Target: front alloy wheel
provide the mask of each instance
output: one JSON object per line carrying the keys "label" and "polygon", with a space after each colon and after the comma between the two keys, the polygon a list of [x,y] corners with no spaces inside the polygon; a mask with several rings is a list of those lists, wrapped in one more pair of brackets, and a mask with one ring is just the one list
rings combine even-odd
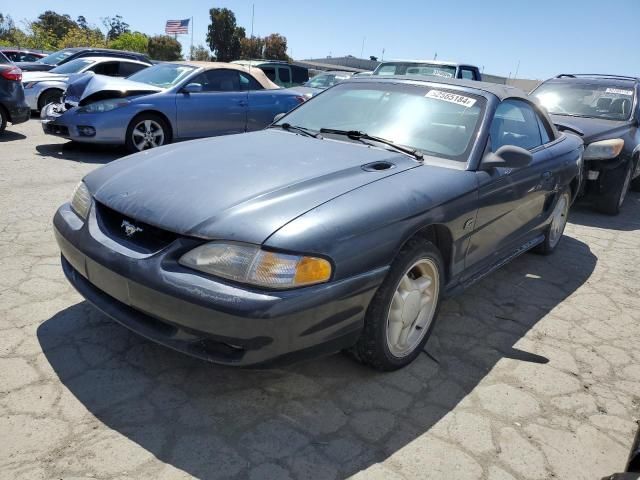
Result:
{"label": "front alloy wheel", "polygon": [[139,151],[160,146],[164,144],[165,133],[162,126],[157,121],[149,119],[142,120],[133,128],[132,135],[132,141],[136,149]]}
{"label": "front alloy wheel", "polygon": [[379,370],[388,371],[399,369],[409,364],[422,352],[435,324],[443,282],[443,262],[441,254],[434,244],[423,237],[415,237],[407,242],[393,262],[385,279],[373,297],[366,312],[363,330],[357,342],[348,352],[358,360]]}
{"label": "front alloy wheel", "polygon": [[561,239],[564,233],[568,218],[571,199],[571,192],[566,188],[559,196],[550,216],[551,220],[545,234],[544,241],[534,249],[535,252],[543,254],[550,254],[555,250]]}

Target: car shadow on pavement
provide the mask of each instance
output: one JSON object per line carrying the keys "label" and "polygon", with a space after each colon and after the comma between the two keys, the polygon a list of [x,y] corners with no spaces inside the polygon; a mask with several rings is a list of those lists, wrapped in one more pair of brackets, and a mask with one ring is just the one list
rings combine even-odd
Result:
{"label": "car shadow on pavement", "polygon": [[581,202],[573,206],[569,218],[569,222],[577,225],[622,231],[631,231],[640,230],[640,219],[637,214],[640,209],[640,193],[629,191],[619,214],[615,216],[597,213],[586,203]]}
{"label": "car shadow on pavement", "polygon": [[[424,354],[405,369],[391,373],[378,373],[339,354],[279,369],[260,370],[232,369],[204,363],[144,340],[101,314],[85,301],[57,313],[38,328],[37,335],[44,354],[66,389],[91,413],[83,415],[86,435],[96,442],[95,417],[109,429],[100,429],[105,439],[112,428],[166,463],[199,478],[246,478],[254,467],[267,478],[277,478],[288,472],[292,478],[344,478],[381,461],[430,430],[444,416],[453,410],[479,383],[501,359],[508,358],[524,363],[546,364],[544,352],[530,352],[516,344],[543,318],[588,280],[598,261],[586,244],[566,235],[553,256],[524,255],[458,296],[444,302],[437,325]],[[82,443],[82,428],[77,428],[79,441],[57,452],[58,458],[90,459],[95,453]]]}
{"label": "car shadow on pavement", "polygon": [[13,141],[19,140],[23,140],[27,138],[25,135],[9,130],[5,130],[4,132],[0,133],[0,143],[8,142]]}
{"label": "car shadow on pavement", "polygon": [[124,147],[104,145],[83,144],[71,141],[66,143],[42,144],[35,147],[39,156],[92,164],[104,164],[129,154]]}

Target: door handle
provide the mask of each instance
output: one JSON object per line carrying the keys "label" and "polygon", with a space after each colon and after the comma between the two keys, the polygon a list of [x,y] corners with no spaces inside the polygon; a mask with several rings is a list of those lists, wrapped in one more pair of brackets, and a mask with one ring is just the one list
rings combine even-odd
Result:
{"label": "door handle", "polygon": [[553,177],[553,173],[549,171],[542,173],[542,177],[544,180],[548,180],[552,178]]}
{"label": "door handle", "polygon": [[241,106],[246,106],[248,105],[247,101],[243,100],[239,100],[241,101],[238,101],[238,105]]}

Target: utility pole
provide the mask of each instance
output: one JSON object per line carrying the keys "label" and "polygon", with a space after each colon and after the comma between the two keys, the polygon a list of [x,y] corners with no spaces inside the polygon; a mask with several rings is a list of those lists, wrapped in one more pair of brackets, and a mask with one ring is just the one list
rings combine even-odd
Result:
{"label": "utility pole", "polygon": [[438,56],[437,52],[435,52],[434,59],[433,58],[434,61],[437,60],[437,56]]}
{"label": "utility pole", "polygon": [[365,45],[366,35],[364,38],[363,36],[362,45],[360,58],[363,58],[364,47]]}
{"label": "utility pole", "polygon": [[514,78],[518,78],[518,73],[520,65],[520,60],[518,60],[517,67],[515,73]]}
{"label": "utility pole", "polygon": [[381,61],[383,61],[384,60],[385,48],[382,49]]}

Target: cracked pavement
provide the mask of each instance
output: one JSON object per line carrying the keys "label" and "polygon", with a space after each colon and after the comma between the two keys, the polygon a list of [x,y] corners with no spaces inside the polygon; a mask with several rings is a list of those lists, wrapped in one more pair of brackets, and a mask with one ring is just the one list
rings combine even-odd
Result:
{"label": "cracked pavement", "polygon": [[458,296],[445,302],[425,354],[405,370],[381,375],[339,354],[275,370],[237,370],[203,363],[144,340],[107,318],[84,301],[64,279],[50,223],[56,207],[68,199],[75,184],[89,171],[124,154],[122,150],[74,145],[42,134],[37,120],[8,129],[0,143],[0,479],[180,479],[184,478],[313,479],[355,478],[360,479],[595,479],[624,469],[640,410],[640,194],[630,194],[620,217],[605,217],[580,206],[573,209],[567,231],[557,253],[548,257],[526,254]]}

